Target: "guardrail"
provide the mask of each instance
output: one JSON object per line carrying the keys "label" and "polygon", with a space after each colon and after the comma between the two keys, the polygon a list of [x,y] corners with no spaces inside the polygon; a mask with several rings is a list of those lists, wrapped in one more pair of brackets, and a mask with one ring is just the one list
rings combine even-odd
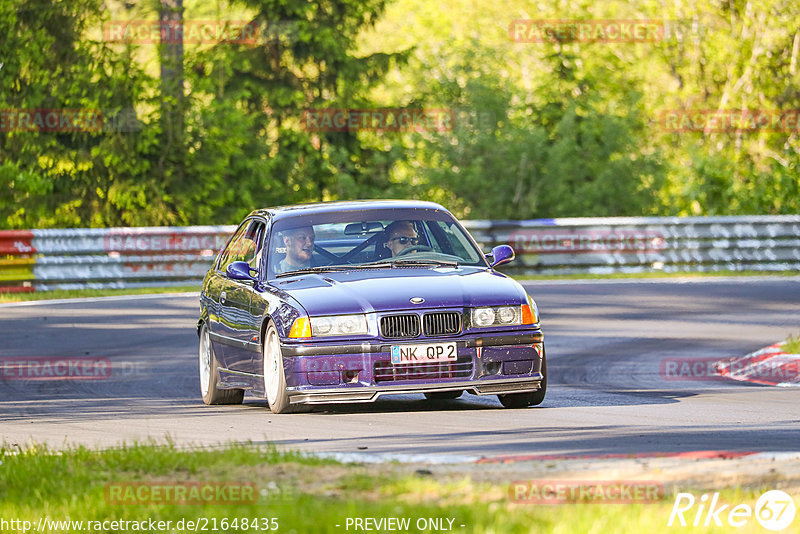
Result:
{"label": "guardrail", "polygon": [[[505,272],[517,274],[585,274],[743,270],[766,271],[800,271],[800,216],[786,216],[629,218],[573,218],[518,221],[464,221],[467,228],[486,252],[498,244],[511,244],[517,253],[517,260],[502,268]],[[198,284],[214,257],[236,226],[196,226],[192,227],[163,227],[10,231],[0,231],[0,291],[46,291],[56,289],[105,288]]]}
{"label": "guardrail", "polygon": [[13,292],[46,291],[55,289],[110,288],[198,284],[216,255],[236,226],[196,226],[192,227],[152,227],[97,229],[63,229],[20,231],[0,231],[0,291]]}
{"label": "guardrail", "polygon": [[468,230],[485,249],[501,243],[509,243],[518,255],[505,271],[523,274],[596,274],[662,272],[759,271],[787,271],[800,270],[800,215],[780,216],[657,217],[569,218],[522,221],[467,221]]}

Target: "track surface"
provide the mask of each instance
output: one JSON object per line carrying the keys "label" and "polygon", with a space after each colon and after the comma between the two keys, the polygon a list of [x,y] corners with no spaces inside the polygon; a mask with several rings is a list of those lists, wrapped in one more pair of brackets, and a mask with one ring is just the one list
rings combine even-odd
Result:
{"label": "track surface", "polygon": [[76,302],[0,305],[0,358],[56,356],[110,358],[114,369],[110,379],[86,381],[0,381],[0,440],[21,445],[30,439],[56,446],[75,443],[103,446],[169,436],[180,444],[215,444],[228,441],[272,442],[297,449],[347,453],[487,457],[538,454],[605,454],[671,452],[698,450],[785,451],[800,449],[800,389],[753,386],[733,382],[664,380],[659,373],[664,358],[738,357],[800,331],[800,278],[749,279],[751,278],[682,281],[526,282],[527,291],[537,299],[544,322],[550,375],[549,395],[542,406],[521,410],[503,410],[496,398],[466,395],[455,401],[429,402],[420,395],[404,396],[367,405],[325,406],[310,414],[270,415],[262,399],[246,397],[244,406],[207,407],[201,404],[197,374],[196,295],[135,297]]}

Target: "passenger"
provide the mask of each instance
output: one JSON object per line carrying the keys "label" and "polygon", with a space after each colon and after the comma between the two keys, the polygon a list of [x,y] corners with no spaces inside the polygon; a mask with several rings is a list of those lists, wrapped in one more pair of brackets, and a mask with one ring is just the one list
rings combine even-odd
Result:
{"label": "passenger", "polygon": [[392,253],[393,257],[397,256],[404,250],[419,243],[418,235],[412,222],[405,220],[396,221],[388,225],[385,229],[385,233],[387,237],[387,241],[385,245]]}
{"label": "passenger", "polygon": [[306,226],[283,231],[283,242],[286,249],[286,257],[278,263],[276,273],[282,273],[311,267],[311,259],[314,249],[315,234],[312,226]]}

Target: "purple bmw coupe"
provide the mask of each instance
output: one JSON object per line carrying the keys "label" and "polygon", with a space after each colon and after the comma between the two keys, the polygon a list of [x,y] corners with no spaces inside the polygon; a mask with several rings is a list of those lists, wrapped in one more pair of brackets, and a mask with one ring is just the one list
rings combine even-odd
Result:
{"label": "purple bmw coupe", "polygon": [[370,402],[389,394],[423,393],[428,399],[454,399],[466,392],[478,395],[497,395],[503,407],[518,408],[541,404],[545,396],[547,379],[544,343],[536,304],[518,283],[494,268],[515,258],[508,245],[497,246],[486,256],[452,214],[438,204],[418,201],[357,201],[321,203],[255,210],[240,225],[215,260],[203,281],[198,326],[201,393],[205,404],[241,404],[245,390],[266,398],[272,413],[295,412],[314,404]]}

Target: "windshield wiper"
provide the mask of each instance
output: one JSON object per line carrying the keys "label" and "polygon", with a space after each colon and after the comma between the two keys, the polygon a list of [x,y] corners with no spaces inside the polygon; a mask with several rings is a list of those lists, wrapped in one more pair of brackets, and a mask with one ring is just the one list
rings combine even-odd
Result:
{"label": "windshield wiper", "polygon": [[329,266],[322,266],[299,269],[276,274],[275,277],[278,278],[296,275],[329,272],[335,272],[351,270],[356,266],[350,265],[333,265]]}
{"label": "windshield wiper", "polygon": [[390,261],[384,261],[373,263],[346,265],[338,265],[322,266],[306,268],[276,274],[275,277],[279,278],[296,275],[329,272],[340,272],[354,270],[384,268],[390,268],[398,266],[438,266],[457,267],[459,262],[450,260],[434,260],[395,259]]}
{"label": "windshield wiper", "polygon": [[423,260],[405,259],[395,259],[389,262],[393,266],[419,266],[432,265],[439,266],[458,267],[458,261],[448,260],[427,259]]}

